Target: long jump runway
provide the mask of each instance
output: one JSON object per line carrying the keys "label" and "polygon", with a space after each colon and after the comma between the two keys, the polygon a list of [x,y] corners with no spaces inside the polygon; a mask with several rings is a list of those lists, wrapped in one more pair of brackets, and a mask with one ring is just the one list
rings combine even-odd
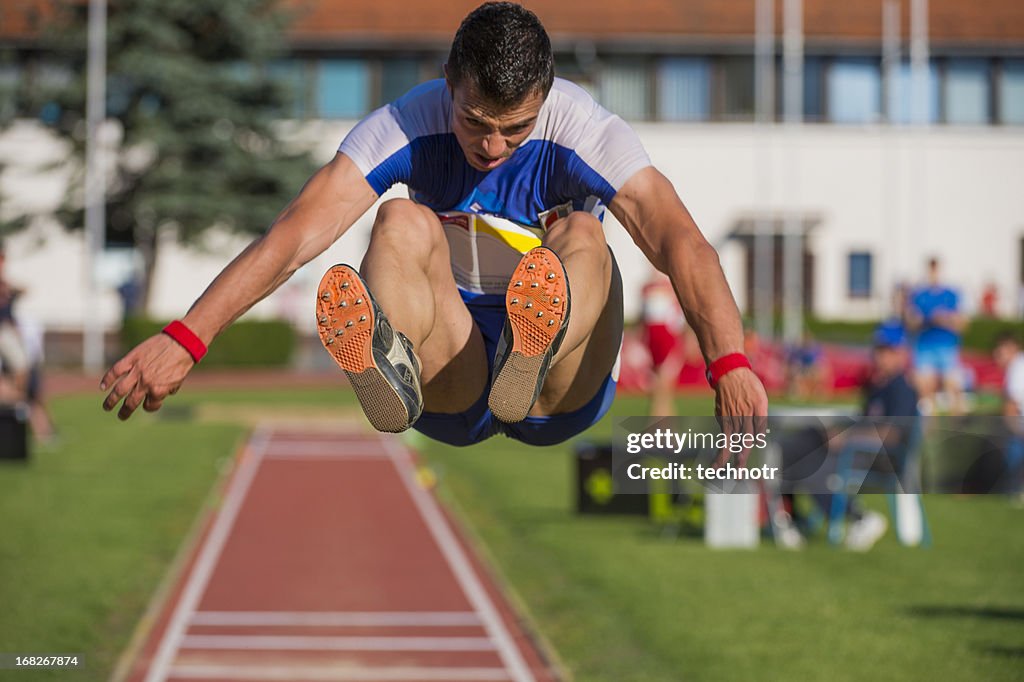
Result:
{"label": "long jump runway", "polygon": [[413,454],[396,437],[353,432],[303,432],[281,429],[259,429],[252,435],[238,459],[219,508],[206,525],[158,609],[148,617],[148,631],[118,676],[131,682],[161,682],[165,680],[238,681],[451,682],[553,680],[558,679],[495,584],[432,495],[417,483]]}

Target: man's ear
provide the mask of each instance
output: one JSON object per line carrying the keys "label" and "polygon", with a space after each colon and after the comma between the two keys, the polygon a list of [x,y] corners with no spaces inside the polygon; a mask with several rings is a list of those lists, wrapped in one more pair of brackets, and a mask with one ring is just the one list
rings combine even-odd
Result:
{"label": "man's ear", "polygon": [[453,91],[452,84],[450,80],[448,71],[447,62],[443,66],[444,77],[446,81],[446,85],[450,93]]}

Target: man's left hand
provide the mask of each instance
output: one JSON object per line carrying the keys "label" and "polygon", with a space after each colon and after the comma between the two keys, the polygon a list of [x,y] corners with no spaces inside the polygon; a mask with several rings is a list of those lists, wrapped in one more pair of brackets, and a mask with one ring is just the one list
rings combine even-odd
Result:
{"label": "man's left hand", "polygon": [[[715,410],[725,434],[739,433],[756,435],[765,431],[767,422],[768,398],[762,383],[753,371],[747,368],[739,368],[727,373],[719,379],[716,388]],[[725,449],[715,462],[715,466],[724,466],[730,456],[729,450]],[[746,449],[737,456],[737,466],[745,466],[750,450]]]}

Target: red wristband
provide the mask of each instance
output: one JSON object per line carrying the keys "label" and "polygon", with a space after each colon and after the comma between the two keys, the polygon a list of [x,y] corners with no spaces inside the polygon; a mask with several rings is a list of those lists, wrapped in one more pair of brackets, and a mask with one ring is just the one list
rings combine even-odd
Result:
{"label": "red wristband", "polygon": [[185,324],[178,320],[171,322],[162,329],[162,332],[170,337],[182,346],[189,354],[196,364],[204,357],[207,352],[207,347]]}
{"label": "red wristband", "polygon": [[720,379],[729,372],[739,368],[751,368],[751,364],[747,357],[741,353],[732,353],[721,357],[711,362],[707,369],[706,374],[707,379],[712,388],[715,388]]}

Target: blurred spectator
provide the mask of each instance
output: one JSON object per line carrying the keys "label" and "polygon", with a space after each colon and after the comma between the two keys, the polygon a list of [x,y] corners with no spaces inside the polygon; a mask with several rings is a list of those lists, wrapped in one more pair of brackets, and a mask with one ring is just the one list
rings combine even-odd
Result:
{"label": "blurred spectator", "polygon": [[759,377],[766,388],[777,390],[785,385],[785,370],[782,360],[769,344],[764,342],[756,331],[752,329],[746,329],[744,333],[744,353],[750,361],[755,374]]}
{"label": "blurred spectator", "polygon": [[864,387],[863,414],[869,417],[914,417],[919,415],[918,404],[918,395],[907,376],[907,357],[905,332],[899,326],[883,324],[876,329],[873,339],[872,364],[869,377]]}
{"label": "blurred spectator", "polygon": [[911,292],[910,286],[904,282],[898,282],[893,289],[891,301],[891,308],[889,316],[884,319],[881,324],[890,329],[894,329],[898,328],[901,332],[906,333],[906,317],[908,306],[908,302]]}
{"label": "blurred spectator", "polygon": [[800,343],[790,348],[786,358],[787,392],[791,397],[803,400],[825,397],[831,393],[831,374],[821,346],[809,331],[805,329]]}
{"label": "blurred spectator", "polygon": [[141,276],[137,273],[133,273],[117,287],[117,292],[122,304],[122,324],[130,318],[140,315],[142,312],[142,304],[143,284],[141,280]]}
{"label": "blurred spectator", "polygon": [[964,404],[960,355],[960,335],[967,321],[961,310],[960,298],[955,290],[941,283],[939,262],[935,257],[928,261],[928,274],[926,284],[914,291],[907,302],[906,319],[908,329],[915,334],[914,357],[914,375],[916,387],[921,399],[923,410],[928,413],[934,413],[936,396],[940,387],[945,391],[949,399],[949,411],[953,414],[964,414]]}
{"label": "blurred spectator", "polygon": [[[874,332],[870,370],[864,386],[862,412],[865,417],[919,417],[917,395],[907,376],[907,355],[905,334],[899,324],[882,324]],[[847,448],[868,452],[877,452],[879,447],[889,454],[899,453],[904,446],[909,445],[911,436],[910,427],[903,422],[886,425],[873,421],[861,429],[854,427],[830,439],[831,462],[825,460],[825,448],[818,448],[820,458],[815,462],[801,461],[798,466],[811,466],[829,475],[833,472],[840,453]],[[846,523],[845,545],[849,549],[862,552],[870,549],[886,532],[889,523],[882,514],[862,508],[855,497],[850,497],[845,511]],[[832,512],[833,496],[829,494],[813,494],[813,498],[823,516],[828,518]]]}
{"label": "blurred spectator", "polygon": [[979,312],[980,316],[988,318],[996,318],[998,315],[998,290],[997,286],[994,282],[990,282],[985,285],[980,299]]}
{"label": "blurred spectator", "polygon": [[56,436],[53,422],[43,397],[42,375],[44,359],[44,327],[30,318],[19,316],[17,320],[17,327],[23,341],[29,365],[25,395],[25,399],[29,406],[29,419],[33,434],[41,443],[51,442]]}
{"label": "blurred spectator", "polygon": [[16,288],[7,281],[4,271],[5,259],[5,246],[0,242],[0,368],[9,379],[12,386],[12,395],[6,398],[22,399],[26,389],[29,363],[21,337],[15,324],[14,313],[14,302],[24,292],[20,289]]}
{"label": "blurred spectator", "polygon": [[1010,434],[1005,453],[1007,470],[1010,482],[1010,492],[1020,500],[1024,486],[1024,356],[1019,339],[1013,332],[1005,331],[998,336],[993,352],[993,358],[1004,371],[1002,412]]}
{"label": "blurred spectator", "polygon": [[685,318],[669,278],[660,272],[654,271],[642,290],[642,312],[643,338],[651,356],[653,374],[650,395],[650,415],[655,416],[675,416],[674,395],[679,374],[684,362],[685,350],[681,334],[685,326]]}

